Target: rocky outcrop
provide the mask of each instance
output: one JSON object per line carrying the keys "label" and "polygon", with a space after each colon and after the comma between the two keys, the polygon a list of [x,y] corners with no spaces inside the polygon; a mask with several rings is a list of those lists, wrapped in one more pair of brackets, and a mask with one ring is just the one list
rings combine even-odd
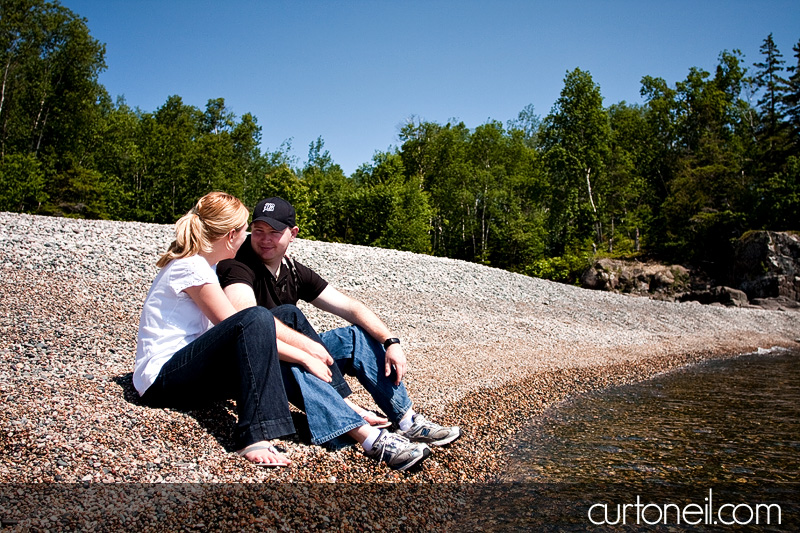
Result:
{"label": "rocky outcrop", "polygon": [[746,306],[750,303],[745,292],[730,287],[722,286],[716,286],[707,290],[693,291],[677,296],[677,300],[682,302],[689,301],[696,301],[703,304],[720,304],[731,307],[739,307]]}
{"label": "rocky outcrop", "polygon": [[766,231],[753,231],[745,234],[737,241],[731,279],[733,285],[745,292],[750,300],[782,297],[794,301],[800,301],[800,236],[790,233]]}
{"label": "rocky outcrop", "polygon": [[660,299],[673,299],[674,293],[681,293],[689,289],[690,277],[689,270],[680,265],[664,265],[652,262],[624,261],[605,258],[597,261],[583,273],[580,280],[582,286],[586,288],[654,297]]}
{"label": "rocky outcrop", "polygon": [[722,285],[707,279],[700,273],[679,265],[663,265],[658,263],[604,259],[598,260],[582,274],[580,281],[584,288],[647,296],[655,299],[686,302],[690,301],[734,307],[758,307],[774,310],[800,310],[800,235],[785,232],[753,231],[742,236],[735,245],[733,262],[730,267],[731,275]]}

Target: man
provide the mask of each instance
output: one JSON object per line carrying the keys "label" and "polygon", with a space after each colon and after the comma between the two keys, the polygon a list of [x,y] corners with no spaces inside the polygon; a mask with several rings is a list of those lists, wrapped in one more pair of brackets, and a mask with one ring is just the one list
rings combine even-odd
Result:
{"label": "man", "polygon": [[[415,412],[402,380],[407,369],[407,361],[399,340],[376,314],[361,302],[338,291],[312,270],[288,257],[287,250],[299,231],[295,223],[295,209],[283,198],[273,197],[260,201],[255,208],[251,225],[251,234],[239,250],[235,259],[219,262],[217,273],[222,287],[237,310],[256,305],[267,307],[292,328],[292,313],[303,314],[294,306],[300,299],[346,320],[353,325],[315,335],[313,331],[291,336],[284,334],[280,340],[325,360],[329,353],[341,372],[356,377],[391,421],[398,427],[396,434],[414,442],[437,446],[449,444],[460,436],[460,428],[439,426]],[[310,337],[321,340],[323,347]],[[364,411],[351,403],[356,410]]]}

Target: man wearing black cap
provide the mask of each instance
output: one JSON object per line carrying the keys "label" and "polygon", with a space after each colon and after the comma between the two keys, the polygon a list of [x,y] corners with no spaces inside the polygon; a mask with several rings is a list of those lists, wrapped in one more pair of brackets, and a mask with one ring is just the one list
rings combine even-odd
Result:
{"label": "man wearing black cap", "polygon": [[[355,376],[371,395],[377,404],[397,427],[397,434],[412,441],[438,446],[447,445],[461,435],[459,427],[444,427],[429,421],[412,409],[412,403],[402,382],[407,363],[400,341],[377,315],[362,303],[336,290],[315,272],[285,254],[298,233],[293,205],[281,198],[273,197],[259,202],[254,209],[250,235],[240,249],[235,259],[219,262],[217,272],[221,285],[237,310],[256,305],[267,307],[291,326],[293,312],[303,314],[294,306],[301,298],[322,310],[339,316],[354,325],[322,333],[317,337],[313,330],[310,336],[321,340],[322,346],[307,336],[298,334],[281,340],[325,360],[329,352],[342,373]],[[350,404],[369,421],[372,414]]]}

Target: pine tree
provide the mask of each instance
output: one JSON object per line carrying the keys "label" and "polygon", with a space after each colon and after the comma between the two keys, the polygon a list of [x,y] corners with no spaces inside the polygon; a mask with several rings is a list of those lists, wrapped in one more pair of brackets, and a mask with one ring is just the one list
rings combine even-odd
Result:
{"label": "pine tree", "polygon": [[795,65],[785,69],[792,74],[786,81],[786,91],[782,96],[780,108],[783,116],[788,127],[791,146],[790,155],[800,156],[800,40],[793,46],[794,56],[797,61]]}
{"label": "pine tree", "polygon": [[763,93],[757,102],[761,113],[761,125],[758,132],[758,136],[761,147],[762,158],[766,171],[770,172],[777,168],[784,158],[782,153],[785,147],[786,138],[783,130],[782,111],[781,103],[787,90],[787,81],[782,77],[784,61],[770,33],[760,48],[760,52],[764,57],[764,61],[753,63],[758,70],[753,80],[756,88]]}

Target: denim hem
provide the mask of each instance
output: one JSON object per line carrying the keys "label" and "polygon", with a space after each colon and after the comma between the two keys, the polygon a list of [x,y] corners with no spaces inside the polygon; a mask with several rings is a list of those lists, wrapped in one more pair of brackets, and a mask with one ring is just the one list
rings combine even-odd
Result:
{"label": "denim hem", "polygon": [[408,407],[402,406],[404,407],[396,408],[395,402],[391,401],[392,406],[395,407],[394,413],[401,413],[398,415],[396,415],[396,420],[391,419],[393,418],[392,413],[386,413],[391,422],[397,424],[413,407],[413,402],[409,397]]}
{"label": "denim hem", "polygon": [[351,395],[352,391],[349,386],[346,382],[343,381],[333,386],[334,390],[343,398],[345,398]]}
{"label": "denim hem", "polygon": [[288,417],[266,421],[254,424],[255,428],[248,428],[237,440],[238,450],[251,444],[265,440],[269,440],[296,433],[291,415]]}
{"label": "denim hem", "polygon": [[315,445],[320,445],[330,440],[346,433],[361,426],[366,425],[366,420],[365,422],[362,418],[361,423],[353,423],[340,430],[335,431],[323,437],[319,438],[315,438],[312,436],[311,442]]}

